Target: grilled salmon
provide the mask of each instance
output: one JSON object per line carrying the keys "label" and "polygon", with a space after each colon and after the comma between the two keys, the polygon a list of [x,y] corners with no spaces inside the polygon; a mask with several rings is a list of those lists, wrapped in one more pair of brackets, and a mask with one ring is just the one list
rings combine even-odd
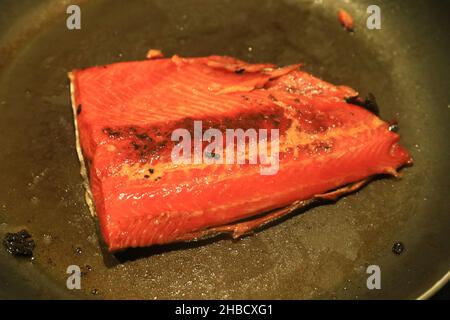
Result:
{"label": "grilled salmon", "polygon": [[[193,240],[223,232],[239,237],[310,202],[320,198],[333,199],[357,189],[375,175],[384,174],[397,175],[397,169],[412,162],[410,155],[399,143],[399,135],[389,130],[390,125],[362,107],[348,103],[348,99],[359,95],[352,88],[330,84],[301,70],[301,65],[280,67],[270,64],[251,64],[231,57],[215,56],[195,58],[161,58],[160,52],[148,56],[157,58],[142,61],[125,62],[73,71],[69,73],[78,150],[87,191],[87,200],[97,216],[103,238],[110,251],[181,241]],[[278,170],[266,175],[261,169],[268,166],[268,162],[250,163],[249,142],[242,151],[244,161],[221,161],[238,149],[227,148],[236,139],[226,140],[226,133],[230,130],[266,130],[267,136],[253,142],[257,147],[266,146],[270,158],[276,156]],[[184,133],[204,135],[211,128],[224,135],[216,137],[224,152],[211,152],[198,161],[174,162],[173,152],[182,142],[173,138],[173,133],[180,128]],[[197,147],[204,148],[209,142],[201,139]],[[193,142],[191,157],[195,157],[196,146]],[[202,123],[199,130],[196,123]]]}

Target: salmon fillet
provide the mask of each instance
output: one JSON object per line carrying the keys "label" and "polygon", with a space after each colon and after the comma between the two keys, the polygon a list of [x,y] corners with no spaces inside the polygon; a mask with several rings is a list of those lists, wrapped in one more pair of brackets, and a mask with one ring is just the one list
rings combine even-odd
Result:
{"label": "salmon fillet", "polygon": [[[251,64],[229,57],[215,56],[196,58],[174,57],[132,62],[126,62],[72,71],[69,75],[71,81],[72,103],[75,118],[78,149],[87,188],[88,201],[95,209],[103,238],[110,251],[180,241],[193,240],[221,232],[229,232],[238,237],[315,199],[322,198],[332,199],[357,189],[372,176],[380,174],[398,175],[396,169],[413,162],[408,152],[398,144],[399,135],[390,131],[388,124],[363,108],[346,102],[348,98],[355,97],[358,93],[349,87],[332,85],[300,70],[300,64],[279,68],[270,64]],[[223,144],[227,129],[257,129],[278,130],[278,136],[270,140],[278,142],[278,150],[269,148],[272,156],[277,155],[278,169],[274,174],[262,174],[262,170],[268,163],[251,164],[249,158],[249,144],[244,151],[245,163],[207,163],[206,159],[198,163],[174,163],[171,153],[179,142],[172,139],[173,130],[181,128],[195,136],[195,121],[202,121],[202,135],[208,128],[215,128],[224,133]],[[215,153],[211,153],[211,158],[218,160]],[[258,146],[268,140],[256,141]],[[208,144],[202,141],[201,148]],[[218,156],[226,157],[226,152]]]}

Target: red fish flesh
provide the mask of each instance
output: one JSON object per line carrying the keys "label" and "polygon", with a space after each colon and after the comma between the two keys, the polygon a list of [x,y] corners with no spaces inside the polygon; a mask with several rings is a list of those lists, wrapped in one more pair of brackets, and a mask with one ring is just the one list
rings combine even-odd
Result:
{"label": "red fish flesh", "polygon": [[348,31],[353,31],[354,27],[354,21],[352,16],[346,11],[342,9],[340,9],[338,13],[338,17],[339,21],[344,28]]}
{"label": "red fish flesh", "polygon": [[[280,68],[270,64],[250,64],[230,57],[214,56],[198,58],[162,58],[157,54],[155,59],[133,62],[126,62],[77,70],[70,72],[73,111],[75,118],[77,141],[83,176],[87,179],[88,202],[95,207],[104,241],[112,252],[121,249],[197,239],[226,231],[238,237],[311,201],[322,198],[333,199],[357,189],[371,177],[380,174],[397,175],[397,169],[412,162],[410,155],[398,142],[400,136],[389,130],[389,125],[362,107],[348,103],[347,99],[359,94],[347,86],[336,86],[321,80],[301,70],[299,64]],[[228,129],[279,129],[278,150],[279,167],[276,174],[266,175],[260,173],[262,164],[238,163],[209,164],[201,163],[174,163],[170,155],[177,142],[170,138],[176,128],[183,128],[192,134],[195,121],[202,121],[203,129],[216,128],[222,132]]]}

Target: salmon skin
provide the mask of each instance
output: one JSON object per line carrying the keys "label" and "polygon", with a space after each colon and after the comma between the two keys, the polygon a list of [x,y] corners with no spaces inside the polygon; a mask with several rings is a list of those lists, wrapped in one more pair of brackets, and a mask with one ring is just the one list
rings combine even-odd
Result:
{"label": "salmon skin", "polygon": [[[300,64],[280,68],[270,64],[252,64],[229,57],[215,56],[196,58],[161,58],[159,53],[157,59],[118,63],[69,72],[78,150],[82,166],[82,174],[86,181],[88,203],[95,208],[103,238],[110,251],[197,239],[226,232],[238,237],[317,199],[335,199],[342,195],[356,190],[375,175],[384,174],[398,175],[397,169],[412,162],[410,155],[399,143],[399,135],[389,130],[389,124],[363,108],[346,102],[350,98],[358,96],[357,92],[347,86],[336,86],[321,80],[301,70]],[[207,128],[216,128],[221,132],[235,128],[278,130],[278,171],[274,174],[261,174],[262,163],[174,163],[171,154],[178,142],[171,139],[174,129],[183,128],[192,134],[195,120],[203,123],[203,134]]]}

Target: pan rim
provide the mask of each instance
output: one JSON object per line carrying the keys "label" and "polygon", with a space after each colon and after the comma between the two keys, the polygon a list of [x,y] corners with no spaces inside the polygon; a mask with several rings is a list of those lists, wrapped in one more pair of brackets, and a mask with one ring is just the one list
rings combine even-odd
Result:
{"label": "pan rim", "polygon": [[418,297],[417,296],[416,300],[427,300],[431,298],[448,283],[450,282],[450,269],[446,274],[435,283],[427,290]]}

